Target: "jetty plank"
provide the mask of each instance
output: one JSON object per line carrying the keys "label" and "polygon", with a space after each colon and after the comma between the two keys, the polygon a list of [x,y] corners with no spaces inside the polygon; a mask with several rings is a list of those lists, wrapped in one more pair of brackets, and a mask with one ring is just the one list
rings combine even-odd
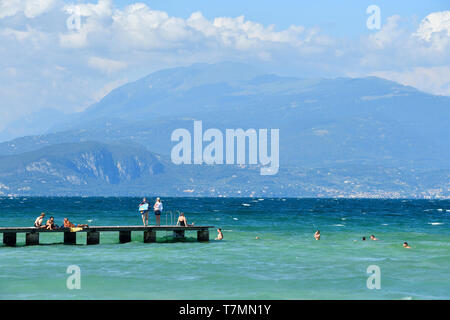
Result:
{"label": "jetty plank", "polygon": [[100,244],[100,232],[119,232],[119,243],[126,243],[131,241],[131,235],[133,231],[140,231],[144,233],[144,242],[149,243],[156,242],[156,235],[157,231],[172,231],[175,238],[181,240],[185,238],[185,231],[197,231],[197,241],[209,241],[209,229],[215,226],[176,226],[170,225],[154,226],[92,226],[84,228],[73,233],[70,228],[60,228],[53,230],[49,230],[41,228],[31,227],[0,227],[0,231],[3,235],[3,243],[7,246],[15,246],[17,241],[17,233],[26,233],[26,245],[39,245],[39,233],[64,233],[64,244],[69,245],[75,245],[77,232],[87,232],[87,237],[86,244],[91,245]]}
{"label": "jetty plank", "polygon": [[[78,232],[103,231],[101,232],[116,231],[145,231],[149,230],[160,231],[196,231],[214,228],[214,226],[190,226],[186,227],[182,226],[172,226],[168,225],[154,226],[92,226],[84,228]],[[53,230],[42,229],[34,227],[0,227],[0,233],[29,233],[34,232],[43,233],[48,232],[52,233],[57,232],[70,232],[70,228],[61,228]]]}

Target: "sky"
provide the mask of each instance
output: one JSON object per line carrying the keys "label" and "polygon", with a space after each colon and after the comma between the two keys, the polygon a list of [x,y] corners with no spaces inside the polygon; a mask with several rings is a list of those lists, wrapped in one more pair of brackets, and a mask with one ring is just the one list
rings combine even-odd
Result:
{"label": "sky", "polygon": [[0,131],[35,112],[52,109],[65,113],[79,112],[98,101],[116,87],[144,76],[159,69],[202,62],[207,63],[230,61],[249,63],[260,67],[268,72],[301,77],[354,77],[377,76],[415,87],[429,93],[450,96],[450,0],[409,1],[401,0],[392,1],[336,0],[309,1],[267,0],[250,1],[178,0],[127,1],[121,0],[0,0]]}
{"label": "sky", "polygon": [[[407,17],[414,17],[418,19],[425,16],[434,11],[441,11],[446,8],[450,10],[449,1],[445,0],[414,1],[408,0],[384,0],[380,1],[368,0],[345,0],[341,1],[331,0],[310,1],[288,0],[252,0],[248,1],[236,0],[221,1],[195,0],[186,1],[174,0],[139,1],[145,3],[153,9],[165,11],[172,16],[187,18],[195,11],[201,11],[204,16],[209,19],[222,16],[234,17],[244,15],[247,19],[267,25],[273,24],[280,29],[288,28],[292,24],[310,27],[318,26],[329,34],[344,36],[356,36],[369,32],[366,26],[367,15],[365,13],[367,6],[374,4],[383,9],[383,16],[387,17],[397,14]],[[115,2],[116,6],[123,8],[131,2],[121,0]]]}

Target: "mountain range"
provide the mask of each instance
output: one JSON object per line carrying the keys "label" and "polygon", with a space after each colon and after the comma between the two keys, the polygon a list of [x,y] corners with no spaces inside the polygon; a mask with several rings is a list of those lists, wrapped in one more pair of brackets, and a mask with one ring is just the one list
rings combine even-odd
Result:
{"label": "mountain range", "polygon": [[[138,80],[119,87],[81,113],[62,116],[39,134],[33,134],[0,143],[0,194],[49,195],[129,195],[144,194],[209,196],[356,197],[446,198],[450,196],[450,128],[448,124],[450,112],[450,97],[431,95],[410,87],[375,77],[357,78],[312,79],[304,75],[297,77],[285,77],[273,74],[266,74],[246,65],[231,63],[201,64],[158,71]],[[259,165],[174,165],[170,159],[170,152],[175,144],[170,138],[174,129],[185,128],[192,132],[194,120],[201,120],[204,128],[229,129],[280,129],[280,171],[275,176],[259,176]]]}

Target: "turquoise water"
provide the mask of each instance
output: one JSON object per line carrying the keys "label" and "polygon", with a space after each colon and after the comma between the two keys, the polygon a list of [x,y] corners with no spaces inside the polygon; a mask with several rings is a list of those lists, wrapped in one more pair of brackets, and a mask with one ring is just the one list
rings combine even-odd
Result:
{"label": "turquoise water", "polygon": [[[224,234],[224,241],[214,241],[217,232],[212,230],[210,243],[197,243],[195,232],[187,233],[187,242],[173,242],[170,233],[158,233],[158,243],[144,244],[142,232],[133,232],[131,243],[118,244],[118,233],[102,233],[100,245],[86,246],[86,233],[77,233],[77,246],[62,245],[62,233],[41,235],[41,246],[24,246],[24,234],[18,235],[18,246],[11,248],[0,244],[0,299],[450,299],[450,293],[450,201],[424,200],[247,199],[181,198],[164,199],[165,213],[162,217],[162,223],[170,222],[170,210],[175,216],[176,210],[185,211],[189,223],[222,227]],[[88,223],[92,225],[138,225],[142,223],[137,208],[140,198],[0,198],[0,226],[32,226],[35,218],[42,211],[54,216],[58,225],[66,215],[75,223]],[[81,290],[69,290],[65,283],[69,276],[66,272],[68,265],[78,265],[81,271]],[[378,265],[381,271],[381,289],[367,289],[367,267],[371,265]],[[314,241],[313,234],[317,226],[323,235],[320,241]],[[361,241],[361,237],[375,234],[379,241]],[[401,244],[407,240],[413,249],[404,249]],[[152,224],[155,216],[150,215]]]}

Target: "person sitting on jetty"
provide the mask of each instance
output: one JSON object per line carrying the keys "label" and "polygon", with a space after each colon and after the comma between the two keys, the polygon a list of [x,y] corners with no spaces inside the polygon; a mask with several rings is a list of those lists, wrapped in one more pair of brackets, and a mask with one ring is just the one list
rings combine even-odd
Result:
{"label": "person sitting on jetty", "polygon": [[81,228],[90,227],[86,224],[80,224],[76,225],[68,220],[68,218],[64,218],[64,228],[73,228],[78,227],[76,228]]}
{"label": "person sitting on jetty", "polygon": [[139,205],[139,210],[142,216],[142,219],[144,226],[148,226],[149,210],[149,204],[146,199],[147,198],[143,198],[142,202]]}
{"label": "person sitting on jetty", "polygon": [[39,217],[37,217],[34,223],[34,227],[39,228],[46,228],[46,225],[43,225],[43,220],[45,216],[45,214],[46,213],[42,212]]}
{"label": "person sitting on jetty", "polygon": [[409,248],[411,248],[406,241],[405,243],[404,241],[403,246],[405,248],[411,249]]}
{"label": "person sitting on jetty", "polygon": [[380,239],[376,238],[373,234],[372,236],[371,234],[370,239],[374,241],[378,241]]}
{"label": "person sitting on jetty", "polygon": [[184,227],[189,226],[193,226],[194,225],[193,223],[190,225],[187,222],[187,221],[186,217],[185,217],[183,212],[181,212],[177,222],[177,226],[181,226]]}
{"label": "person sitting on jetty", "polygon": [[317,230],[314,235],[315,240],[320,240],[320,235],[321,237],[320,233],[320,232],[321,231]]}
{"label": "person sitting on jetty", "polygon": [[163,206],[161,201],[159,197],[158,197],[154,205],[154,210],[156,222],[156,225],[159,226],[160,224],[161,213],[163,209]]}
{"label": "person sitting on jetty", "polygon": [[57,224],[56,226],[54,222],[54,218],[52,215],[48,221],[47,219],[46,225],[46,229],[49,230],[54,230],[58,228]]}
{"label": "person sitting on jetty", "polygon": [[220,228],[217,229],[218,233],[218,234],[215,240],[222,240],[223,238],[223,234]]}

